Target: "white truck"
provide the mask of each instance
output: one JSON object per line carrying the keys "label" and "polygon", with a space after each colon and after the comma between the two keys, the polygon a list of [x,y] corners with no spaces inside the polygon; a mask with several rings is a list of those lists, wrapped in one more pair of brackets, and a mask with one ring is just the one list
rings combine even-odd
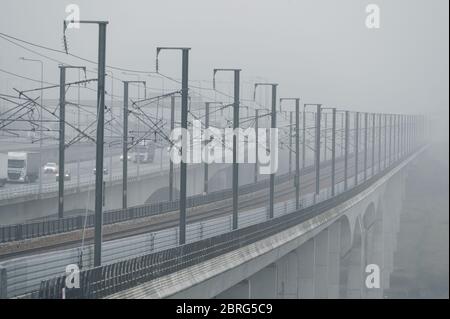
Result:
{"label": "white truck", "polygon": [[7,180],[8,176],[8,154],[6,153],[0,153],[0,187],[4,186]]}
{"label": "white truck", "polygon": [[40,164],[40,154],[35,152],[8,152],[8,182],[17,182],[26,183],[33,182],[37,180],[39,176]]}
{"label": "white truck", "polygon": [[135,147],[135,151],[134,155],[133,162],[137,163],[138,161],[141,163],[152,163],[154,159],[155,151],[155,147],[152,143],[148,145],[136,145]]}

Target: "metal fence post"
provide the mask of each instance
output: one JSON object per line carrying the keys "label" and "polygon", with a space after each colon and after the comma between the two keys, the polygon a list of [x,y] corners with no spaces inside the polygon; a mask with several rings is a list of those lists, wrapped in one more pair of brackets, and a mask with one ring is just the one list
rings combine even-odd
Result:
{"label": "metal fence post", "polygon": [[316,124],[315,145],[315,191],[316,197],[318,197],[320,192],[320,148],[321,122],[321,105],[319,104],[317,105]]}
{"label": "metal fence post", "polygon": [[348,190],[348,163],[349,143],[349,111],[345,111],[345,145],[344,152],[345,150],[344,157],[344,190]]}
{"label": "metal fence post", "polygon": [[367,179],[367,160],[368,136],[368,113],[365,113],[364,116],[364,123],[365,121],[364,128],[364,172],[363,177],[364,175],[364,181],[368,180]]}
{"label": "metal fence post", "polygon": [[378,138],[378,173],[381,172],[381,164],[382,156],[381,158],[382,150],[382,114],[379,114],[379,119]]}
{"label": "metal fence post", "polygon": [[332,145],[331,166],[331,172],[332,170],[331,177],[331,196],[335,196],[335,173],[336,145],[336,108],[332,108]]}

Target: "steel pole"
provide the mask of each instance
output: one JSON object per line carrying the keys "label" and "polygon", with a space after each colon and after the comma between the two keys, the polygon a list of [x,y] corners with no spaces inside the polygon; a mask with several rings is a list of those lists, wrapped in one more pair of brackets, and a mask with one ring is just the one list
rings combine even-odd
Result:
{"label": "steel pole", "polygon": [[255,157],[256,159],[254,169],[254,183],[257,183],[258,175],[258,171],[259,151],[259,140],[258,136],[259,136],[258,132],[259,128],[259,110],[257,109],[255,109],[255,126],[256,138],[255,136],[256,142]]}
{"label": "steel pole", "polygon": [[41,196],[42,192],[42,171],[43,167],[42,163],[43,141],[43,97],[44,93],[43,86],[43,62],[39,61],[41,65],[41,95],[40,99],[41,103],[40,114],[40,135],[39,148],[40,153],[39,158],[39,173],[38,177],[39,179],[39,196]]}
{"label": "steel pole", "polygon": [[[274,203],[275,181],[275,173],[271,173],[270,176],[270,202],[269,217],[271,220],[274,216]],[[271,129],[275,129],[277,125],[276,118],[276,97],[277,85],[273,84],[272,87],[272,99],[271,120]],[[272,149],[270,149],[270,156],[272,156],[272,152],[276,151]],[[272,139],[272,132],[270,138]]]}
{"label": "steel pole", "polygon": [[[141,153],[141,149],[139,144],[142,142],[137,142],[135,150],[136,150],[135,154],[137,153],[138,155],[136,159],[136,170],[137,180],[141,179],[140,178],[140,171]],[[139,137],[140,133],[140,122],[138,119],[137,124],[137,134]],[[137,87],[138,93],[137,91],[138,100],[140,100],[140,84],[138,84]],[[137,75],[138,81],[139,83],[140,81],[140,75]],[[144,141],[143,141],[144,143],[146,142]]]}
{"label": "steel pole", "polygon": [[316,123],[315,144],[315,190],[316,198],[317,200],[320,193],[320,150],[321,120],[321,105],[319,104],[317,105],[316,118]]}
{"label": "steel pole", "polygon": [[359,156],[359,112],[356,112],[355,115],[355,144],[354,148],[355,156],[355,186],[359,185],[358,184],[358,174],[359,166],[358,168]]}
{"label": "steel pole", "polygon": [[391,128],[393,132],[392,133],[392,161],[390,162],[395,162],[396,158],[396,148],[397,150],[396,139],[397,141],[396,134],[397,129],[396,126],[396,116],[394,113],[392,116],[391,114],[392,122],[392,128]]}
{"label": "steel pole", "polygon": [[405,150],[407,155],[409,155],[410,149],[410,117],[409,115],[405,115]]}
{"label": "steel pole", "polygon": [[[185,136],[183,136],[182,143],[182,159],[180,165],[180,210],[179,233],[179,244],[181,245],[185,244],[186,236],[186,210],[187,188],[186,190],[187,182],[187,150],[189,142]],[[188,110],[188,71],[189,49],[183,48],[182,51],[182,79],[181,108],[181,127],[183,130],[187,130]]]}
{"label": "steel pole", "polygon": [[404,135],[403,133],[404,153],[405,155],[408,154],[408,115],[404,115],[403,121],[403,125]]}
{"label": "steel pole", "polygon": [[404,142],[405,130],[404,132],[405,125],[404,127],[405,122],[404,119],[405,119],[404,115],[399,116],[401,117],[401,156],[403,157],[405,153],[404,150],[405,143]]}
{"label": "steel pole", "polygon": [[344,126],[345,124],[345,113],[341,113],[341,135],[340,133],[341,139],[341,143],[340,150],[341,158],[344,154],[344,150],[345,142],[344,144],[345,130]]}
{"label": "steel pole", "polygon": [[101,266],[101,253],[102,231],[103,203],[103,167],[104,129],[104,120],[105,98],[105,73],[106,41],[106,27],[107,23],[99,23],[99,37],[98,60],[98,72],[97,105],[97,127],[96,150],[96,166],[95,199],[95,220],[94,225],[95,229],[94,242],[94,266]]}
{"label": "steel pole", "polygon": [[332,140],[331,169],[331,195],[335,197],[335,178],[336,172],[335,168],[336,154],[336,108],[332,108]]}
{"label": "steel pole", "polygon": [[381,172],[382,150],[382,114],[379,114],[378,117],[379,122],[378,135],[378,173]]}
{"label": "steel pole", "polygon": [[409,115],[405,115],[405,153],[408,154],[409,154]]}
{"label": "steel pole", "polygon": [[409,152],[411,153],[413,149],[413,117],[411,114],[409,117]]}
{"label": "steel pole", "polygon": [[375,147],[376,129],[376,118],[374,113],[371,114],[372,118],[372,145],[371,164],[371,176],[374,176],[375,162]]}
{"label": "steel pole", "polygon": [[296,155],[296,171],[295,176],[296,198],[296,209],[299,209],[300,205],[299,206],[300,196],[300,177],[299,179],[300,173],[300,159],[299,138],[299,119],[300,99],[296,99],[296,111],[295,120],[296,124],[295,127],[295,133]]}
{"label": "steel pole", "polygon": [[387,136],[387,114],[384,114],[384,163],[383,168],[385,169],[387,166],[387,143],[388,145]]}
{"label": "steel pole", "polygon": [[349,144],[349,111],[345,111],[345,134],[344,161],[344,189],[347,190],[348,188],[348,164]]}
{"label": "steel pole", "polygon": [[[170,158],[169,165],[169,201],[172,202],[173,200],[173,186],[174,182],[173,178],[174,170],[174,165],[171,159]],[[171,133],[174,129],[174,125],[175,109],[175,96],[171,95],[171,110],[170,125]]]}
{"label": "steel pole", "polygon": [[306,116],[305,105],[303,109],[302,124],[302,168],[304,171],[305,166],[306,156]]}
{"label": "steel pole", "polygon": [[64,185],[65,167],[64,163],[65,161],[65,103],[65,86],[66,70],[65,66],[60,66],[60,89],[59,118],[59,160],[58,175],[59,173],[58,182],[58,195],[59,199],[58,204],[58,218],[64,218]]}
{"label": "steel pole", "polygon": [[111,95],[110,104],[111,102],[110,111],[110,125],[109,123],[110,131],[109,152],[109,172],[110,170],[109,179],[110,185],[112,185],[112,178],[113,176],[112,171],[113,159],[112,150],[113,130],[112,128],[113,124],[113,119],[114,115],[113,113],[114,107],[113,109],[114,101],[114,77],[112,71],[111,73]]}
{"label": "steel pole", "polygon": [[327,113],[325,113],[323,114],[324,120],[324,139],[323,137],[324,143],[324,155],[323,157],[325,162],[327,159],[327,146],[328,130],[328,126],[327,121],[328,121],[327,117]]}
{"label": "steel pole", "polygon": [[[292,137],[293,129],[292,131],[293,120],[293,116],[292,112],[289,112],[289,120],[290,124],[289,129],[289,176],[291,176],[292,172]],[[281,104],[280,102],[280,106],[281,108]]]}
{"label": "steel pole", "polygon": [[123,187],[122,196],[122,207],[124,210],[127,209],[127,182],[128,176],[127,178],[128,168],[128,112],[129,86],[129,82],[124,82],[124,99],[123,104],[124,102],[123,109],[123,140],[122,144],[123,149],[122,154],[123,158],[122,167],[123,171],[122,176],[123,176],[122,181],[122,189]]}
{"label": "steel pole", "polygon": [[398,115],[399,119],[399,137],[398,135],[399,140],[398,145],[399,145],[398,150],[399,154],[399,158],[402,158],[402,154],[403,142],[402,137],[403,139],[403,116],[400,114]]}
{"label": "steel pole", "polygon": [[389,151],[388,162],[388,166],[391,166],[392,158],[392,115],[389,115]]}
{"label": "steel pole", "polygon": [[397,149],[396,147],[397,160],[401,158],[401,117],[400,115],[396,115],[396,120],[397,126],[396,124],[397,130]]}
{"label": "steel pole", "polygon": [[[204,166],[204,193],[207,194],[208,192],[208,163],[205,163]],[[209,127],[209,118],[210,104],[209,102],[205,102],[205,129],[208,129]]]}
{"label": "steel pole", "polygon": [[236,131],[239,127],[239,123],[240,85],[240,70],[234,70],[234,93],[233,116],[233,127],[235,134],[233,134],[233,178],[232,182],[233,186],[233,217],[232,223],[233,229],[238,229],[238,199],[239,177],[239,165],[237,160],[238,146]]}
{"label": "steel pole", "polygon": [[363,177],[364,175],[364,181],[368,180],[367,179],[367,159],[368,153],[367,155],[368,141],[368,113],[365,113],[364,116],[364,123],[365,121],[364,128],[364,172]]}

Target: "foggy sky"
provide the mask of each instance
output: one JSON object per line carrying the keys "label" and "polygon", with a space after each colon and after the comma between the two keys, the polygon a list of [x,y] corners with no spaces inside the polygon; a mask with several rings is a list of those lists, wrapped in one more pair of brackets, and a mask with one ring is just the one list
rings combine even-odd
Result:
{"label": "foggy sky", "polygon": [[[155,47],[169,45],[190,46],[190,79],[211,80],[214,67],[241,67],[243,79],[253,81],[259,76],[269,81],[278,82],[280,96],[300,96],[304,102],[314,102],[360,111],[431,113],[448,117],[448,0],[377,0],[372,1],[350,0],[305,0],[301,1],[235,0],[218,1],[206,0],[98,1],[18,0],[2,0],[0,6],[0,31],[13,36],[62,50],[62,21],[66,17],[65,6],[70,3],[79,4],[81,11],[81,19],[105,19],[109,21],[107,29],[107,64],[133,69],[155,71]],[[40,74],[38,66],[18,61],[19,56],[39,58],[0,39],[0,68],[39,79]],[[95,60],[97,55],[97,30],[96,26],[82,25],[80,30],[69,30],[68,35],[70,52]],[[161,71],[176,78],[180,77],[180,54],[173,52],[161,56]],[[379,4],[381,11],[381,29],[367,29],[365,8],[368,3]],[[32,87],[38,84],[10,78],[0,73],[0,92],[15,86]],[[45,61],[45,80],[52,82],[58,82],[57,63]],[[51,56],[81,64],[81,62],[39,50]],[[219,79],[231,81],[231,77],[224,74]],[[117,71],[116,76],[123,78],[128,77]]]}

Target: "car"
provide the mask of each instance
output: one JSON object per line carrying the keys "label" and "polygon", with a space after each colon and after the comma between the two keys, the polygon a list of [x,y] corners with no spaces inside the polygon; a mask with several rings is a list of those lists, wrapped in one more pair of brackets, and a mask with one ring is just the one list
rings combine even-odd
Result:
{"label": "car", "polygon": [[[108,169],[107,168],[103,168],[103,173],[104,175],[108,175]],[[95,176],[96,172],[96,168],[93,169],[93,173]]]}
{"label": "car", "polygon": [[[127,160],[130,161],[131,160],[131,156],[127,154]],[[123,154],[121,154],[120,157],[120,161],[123,161]]]}
{"label": "car", "polygon": [[44,169],[44,173],[52,173],[54,174],[58,172],[58,167],[56,163],[54,162],[49,162],[45,164],[43,168]]}
{"label": "car", "polygon": [[[64,178],[65,181],[69,181],[71,180],[71,176],[70,171],[66,170],[68,171],[65,171]],[[57,182],[58,180],[59,182],[59,173],[56,173],[55,177]]]}

